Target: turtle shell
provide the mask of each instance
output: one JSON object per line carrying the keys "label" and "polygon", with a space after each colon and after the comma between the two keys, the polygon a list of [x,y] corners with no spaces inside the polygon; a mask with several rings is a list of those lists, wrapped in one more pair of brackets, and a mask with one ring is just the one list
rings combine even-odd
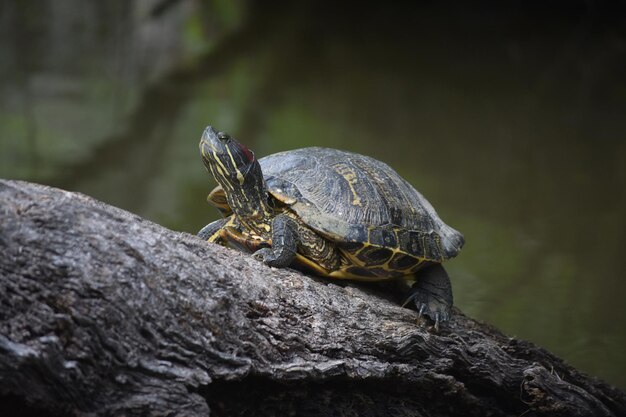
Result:
{"label": "turtle shell", "polygon": [[375,249],[364,255],[370,257],[377,256],[375,251],[386,250],[392,255],[405,253],[424,261],[441,262],[457,255],[464,242],[462,234],[445,224],[439,217],[430,203],[414,188],[385,163],[363,155],[328,148],[312,147],[272,154],[259,160],[270,193],[277,199],[287,205],[311,228],[323,236],[342,245],[343,249],[352,247],[356,250]]}

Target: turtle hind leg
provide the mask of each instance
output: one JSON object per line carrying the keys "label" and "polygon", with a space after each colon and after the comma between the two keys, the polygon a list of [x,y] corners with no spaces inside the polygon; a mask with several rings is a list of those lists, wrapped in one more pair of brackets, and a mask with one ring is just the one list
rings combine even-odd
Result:
{"label": "turtle hind leg", "polygon": [[424,315],[435,321],[435,329],[438,330],[440,322],[448,321],[450,315],[450,311],[453,304],[453,298],[451,285],[449,277],[444,268],[439,264],[435,264],[418,271],[415,275],[416,282],[409,291],[409,295],[403,305],[413,301],[417,307],[420,317]]}

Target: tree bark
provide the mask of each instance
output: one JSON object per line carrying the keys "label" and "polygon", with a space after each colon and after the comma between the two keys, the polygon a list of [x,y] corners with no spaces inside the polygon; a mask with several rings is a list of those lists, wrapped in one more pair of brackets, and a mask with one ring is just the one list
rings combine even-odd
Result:
{"label": "tree bark", "polygon": [[273,269],[233,250],[209,244],[189,234],[171,231],[132,214],[82,195],[24,182],[0,181],[0,415],[154,416],[282,416],[287,415],[314,416],[626,416],[626,394],[612,386],[581,373],[547,351],[528,342],[507,337],[491,326],[470,319],[457,310],[437,334],[417,322],[417,312],[401,307],[378,288],[311,277],[286,269]]}

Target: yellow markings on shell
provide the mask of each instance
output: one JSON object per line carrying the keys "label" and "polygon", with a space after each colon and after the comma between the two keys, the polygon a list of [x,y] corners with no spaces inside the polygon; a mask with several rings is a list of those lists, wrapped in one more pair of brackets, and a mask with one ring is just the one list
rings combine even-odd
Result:
{"label": "yellow markings on shell", "polygon": [[338,279],[345,279],[361,281],[377,281],[388,280],[390,277],[365,277],[350,273],[343,268],[331,271],[328,271],[317,262],[310,259],[299,253],[296,253],[296,257],[295,262],[299,265],[318,275]]}
{"label": "yellow markings on shell", "polygon": [[361,199],[358,195],[354,187],[358,180],[356,174],[351,167],[344,164],[339,164],[335,166],[336,171],[346,180],[353,196],[352,205],[356,205],[361,206]]}
{"label": "yellow markings on shell", "polygon": [[279,201],[287,205],[292,205],[298,201],[293,197],[290,197],[285,194],[283,189],[277,188],[279,189],[270,189],[269,191],[271,195]]}
{"label": "yellow markings on shell", "polygon": [[392,277],[369,277],[357,275],[351,273],[344,269],[338,269],[340,270],[333,271],[326,275],[332,278],[339,279],[345,279],[357,281],[368,282],[374,282],[388,280]]}
{"label": "yellow markings on shell", "polygon": [[358,196],[354,187],[357,181],[357,177],[355,173],[351,171],[348,171],[343,174],[342,174],[348,183],[348,184],[353,195],[353,197],[352,204],[360,206],[361,204],[361,200],[359,196]]}
{"label": "yellow markings on shell", "polygon": [[332,273],[330,273],[318,263],[310,259],[299,253],[296,253],[296,258],[295,260],[297,264],[302,266],[321,276],[331,276]]}
{"label": "yellow markings on shell", "polygon": [[[425,258],[413,256],[403,251],[399,248],[379,247],[392,251],[389,257],[383,264],[377,264],[367,265],[366,261],[362,260],[358,255],[369,245],[366,244],[354,252],[350,252],[345,250],[341,250],[342,254],[347,261],[347,263],[337,270],[328,274],[330,277],[342,279],[350,279],[364,281],[378,281],[392,279],[398,277],[410,275],[425,261]],[[401,254],[406,256],[410,256],[417,259],[417,263],[401,269],[391,267],[390,263],[396,254]],[[390,274],[386,276],[378,277],[360,276],[348,270],[353,266],[361,267],[367,270],[378,269],[388,271]],[[377,247],[379,245],[372,245]]]}

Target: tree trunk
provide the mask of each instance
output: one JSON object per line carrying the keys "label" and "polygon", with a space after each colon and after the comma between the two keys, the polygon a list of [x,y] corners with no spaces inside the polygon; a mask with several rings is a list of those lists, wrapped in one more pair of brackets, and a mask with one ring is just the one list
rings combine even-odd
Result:
{"label": "tree trunk", "polygon": [[78,194],[23,182],[0,181],[0,415],[154,416],[283,416],[287,415],[310,416],[621,416],[626,415],[626,394],[580,372],[548,352],[525,341],[509,338],[490,326],[472,320],[455,309],[451,320],[437,334],[416,322],[416,312],[399,306],[375,287],[309,277],[291,270],[271,268],[233,250],[209,244],[187,233],[174,232],[129,213]]}

